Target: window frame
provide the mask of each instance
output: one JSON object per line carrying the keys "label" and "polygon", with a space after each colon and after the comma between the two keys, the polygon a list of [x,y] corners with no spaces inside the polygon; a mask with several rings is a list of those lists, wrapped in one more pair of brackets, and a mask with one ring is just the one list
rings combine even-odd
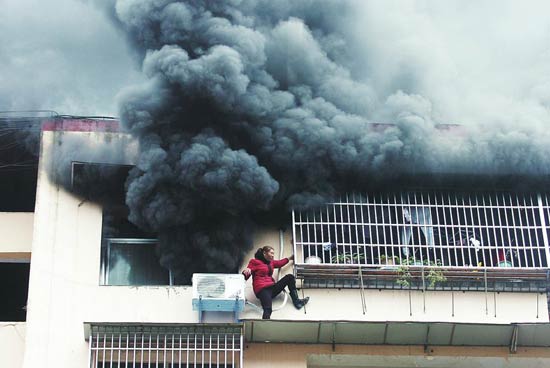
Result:
{"label": "window frame", "polygon": [[[115,285],[109,284],[110,259],[111,247],[112,244],[124,244],[147,245],[147,244],[154,245],[158,244],[158,239],[129,238],[105,238],[101,248],[100,275],[100,286],[174,286],[174,279],[172,271],[169,267],[168,272],[168,284],[143,285],[141,284]],[[159,264],[159,267],[164,267]]]}

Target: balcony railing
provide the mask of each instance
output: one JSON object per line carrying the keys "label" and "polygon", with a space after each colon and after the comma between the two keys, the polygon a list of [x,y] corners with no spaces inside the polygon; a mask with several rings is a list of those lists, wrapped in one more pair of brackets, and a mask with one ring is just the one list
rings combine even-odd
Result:
{"label": "balcony railing", "polygon": [[357,269],[389,271],[404,268],[428,272],[432,269],[457,273],[480,272],[491,275],[496,274],[522,275],[533,274],[543,275],[548,270],[549,246],[550,202],[546,193],[420,191],[401,192],[366,194],[350,194],[333,203],[312,211],[293,212],[293,227],[294,249],[298,274],[309,275],[300,270],[313,270],[337,273],[336,269],[350,273]]}

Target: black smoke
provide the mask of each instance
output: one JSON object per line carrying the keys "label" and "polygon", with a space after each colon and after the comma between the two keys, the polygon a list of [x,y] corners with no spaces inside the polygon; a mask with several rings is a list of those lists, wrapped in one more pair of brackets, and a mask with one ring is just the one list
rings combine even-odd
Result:
{"label": "black smoke", "polygon": [[460,174],[465,185],[479,185],[479,178],[522,177],[546,177],[550,171],[550,139],[546,130],[535,131],[504,127],[488,129],[482,125],[469,125],[450,133],[446,132],[431,101],[415,91],[416,76],[409,65],[404,65],[401,78],[390,93],[381,93],[370,80],[378,77],[359,73],[357,38],[346,24],[362,5],[360,1],[291,1],[243,0],[219,1],[119,0],[110,3],[109,12],[141,57],[146,82],[125,89],[120,95],[120,115],[125,128],[139,139],[140,151],[137,165],[128,178],[126,202],[130,209],[130,220],[144,229],[158,234],[161,243],[163,264],[176,270],[184,283],[194,271],[234,272],[251,244],[251,234],[255,223],[270,211],[278,212],[318,205],[344,191],[361,190],[370,186],[386,186],[436,181],[448,173]]}

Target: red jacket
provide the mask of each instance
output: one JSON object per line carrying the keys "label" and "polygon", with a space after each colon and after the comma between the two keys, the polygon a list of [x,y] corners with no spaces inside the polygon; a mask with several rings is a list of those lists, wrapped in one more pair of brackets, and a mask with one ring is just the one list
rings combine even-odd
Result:
{"label": "red jacket", "polygon": [[[275,282],[272,276],[274,268],[281,268],[289,262],[289,258],[285,258],[280,260],[274,260],[270,262],[270,269],[267,264],[262,261],[258,259],[251,259],[247,266],[251,271],[253,279],[253,289],[256,296],[263,288],[271,286],[275,284]],[[245,279],[250,278],[245,275]]]}

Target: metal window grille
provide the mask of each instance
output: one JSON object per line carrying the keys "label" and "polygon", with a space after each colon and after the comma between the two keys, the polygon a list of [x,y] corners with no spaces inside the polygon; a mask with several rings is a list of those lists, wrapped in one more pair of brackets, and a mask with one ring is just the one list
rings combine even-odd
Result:
{"label": "metal window grille", "polygon": [[137,326],[133,327],[117,326],[92,326],[89,341],[89,359],[91,368],[186,368],[243,367],[243,335],[241,326],[221,326],[213,327],[209,326],[177,327],[165,326],[159,327]]}
{"label": "metal window grille", "polygon": [[549,251],[548,238],[550,219],[550,202],[547,194],[499,192],[406,191],[402,192],[359,194],[350,194],[333,203],[312,211],[293,211],[294,248],[297,264],[347,265],[351,267],[360,265],[383,266],[388,264],[391,259],[407,260],[408,264],[448,268],[482,268],[543,269],[548,268]]}

